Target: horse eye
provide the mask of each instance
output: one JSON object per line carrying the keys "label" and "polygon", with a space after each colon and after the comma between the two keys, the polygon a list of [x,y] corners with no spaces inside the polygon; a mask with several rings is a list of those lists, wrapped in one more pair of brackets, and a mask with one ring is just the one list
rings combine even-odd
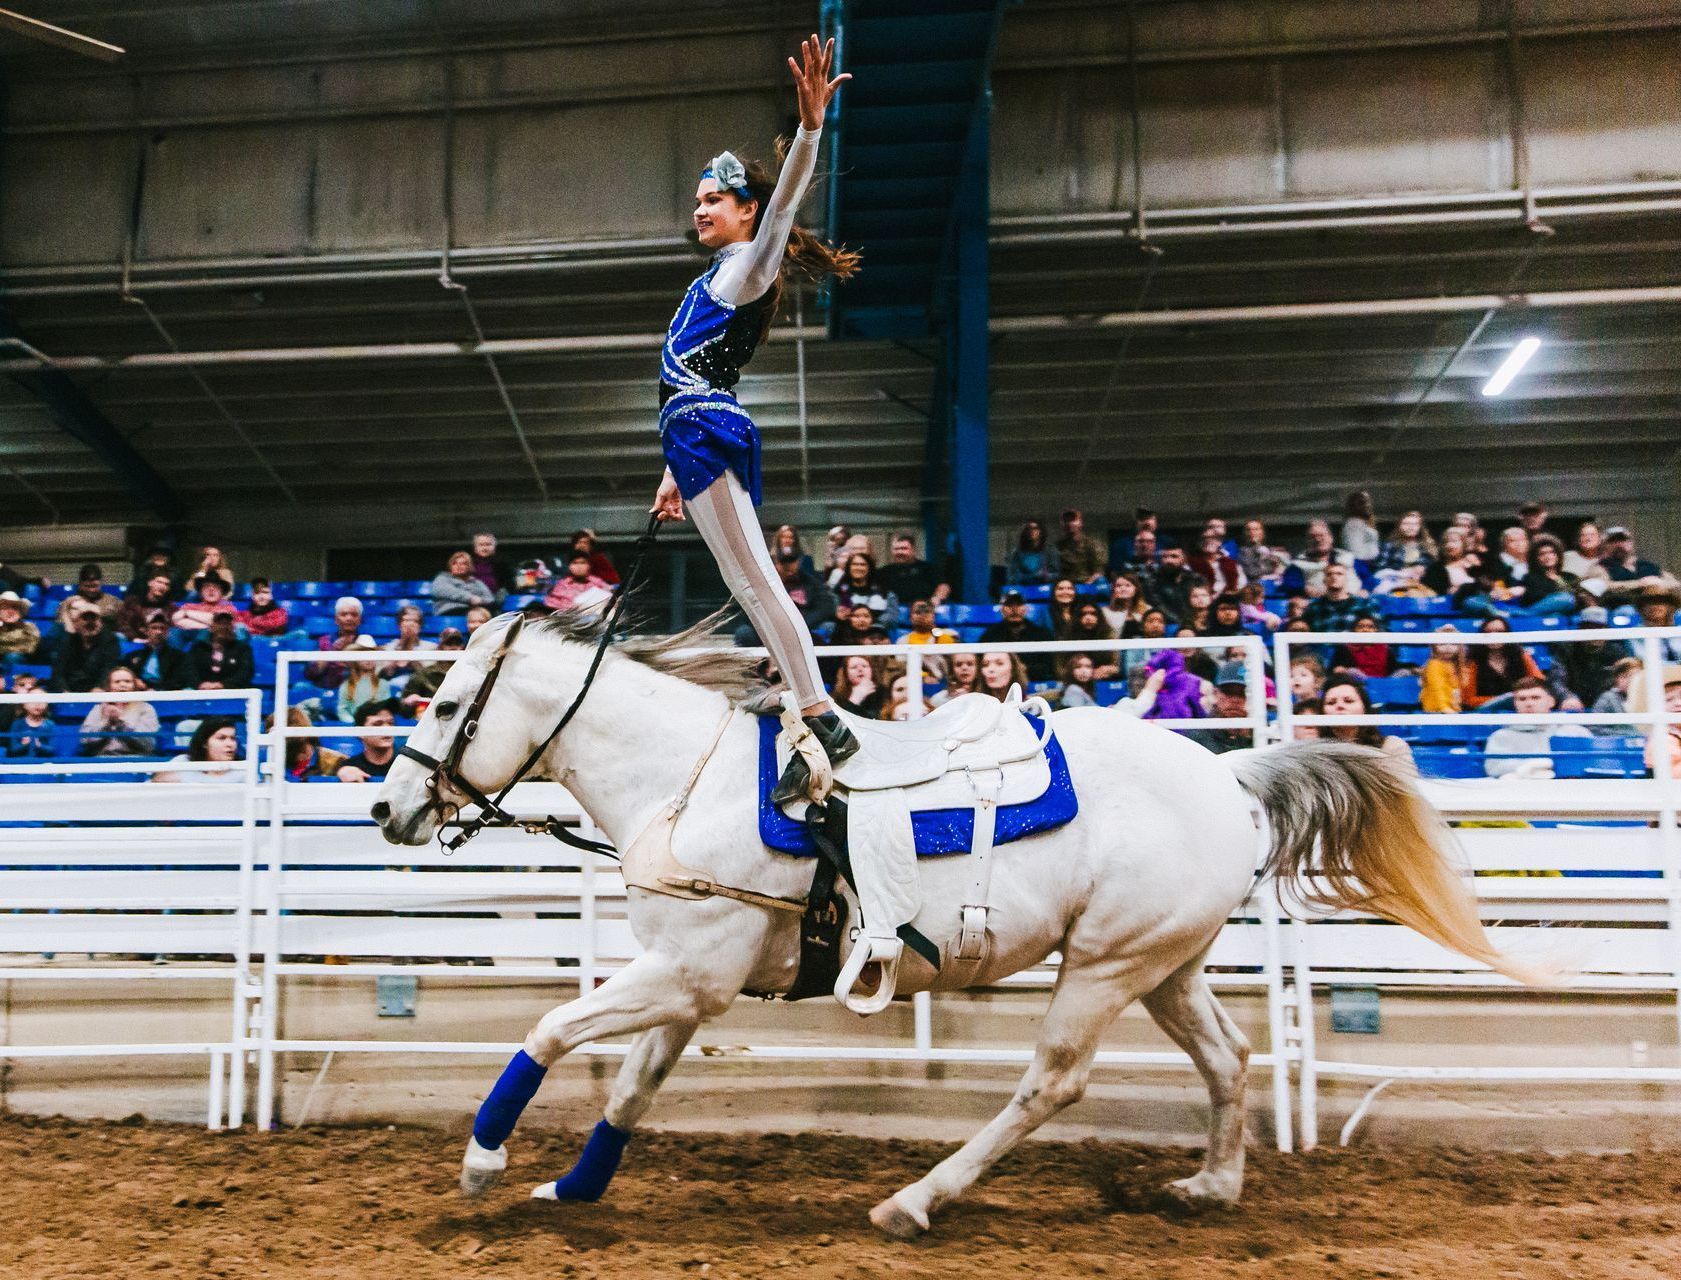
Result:
{"label": "horse eye", "polygon": [[447,718],[454,715],[459,708],[458,703],[453,701],[447,701],[436,705],[433,709],[438,718]]}

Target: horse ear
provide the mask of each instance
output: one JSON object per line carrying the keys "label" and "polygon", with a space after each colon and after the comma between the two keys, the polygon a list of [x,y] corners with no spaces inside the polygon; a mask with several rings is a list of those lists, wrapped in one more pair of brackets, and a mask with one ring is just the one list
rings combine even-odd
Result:
{"label": "horse ear", "polygon": [[502,641],[502,648],[511,649],[518,639],[526,622],[526,615],[522,612],[515,615],[515,619],[506,632]]}

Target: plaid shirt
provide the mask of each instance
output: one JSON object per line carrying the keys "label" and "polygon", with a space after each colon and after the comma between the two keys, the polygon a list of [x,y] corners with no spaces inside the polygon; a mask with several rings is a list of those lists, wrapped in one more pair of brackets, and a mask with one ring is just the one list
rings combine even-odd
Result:
{"label": "plaid shirt", "polygon": [[1339,632],[1352,631],[1355,620],[1365,617],[1380,619],[1380,612],[1376,604],[1368,598],[1350,595],[1340,600],[1333,600],[1327,597],[1317,598],[1308,605],[1303,615],[1310,628],[1317,632]]}

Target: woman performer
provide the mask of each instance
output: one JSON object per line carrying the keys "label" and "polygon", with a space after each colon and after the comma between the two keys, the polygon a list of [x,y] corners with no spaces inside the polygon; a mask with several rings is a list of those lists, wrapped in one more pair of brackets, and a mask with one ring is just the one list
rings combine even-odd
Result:
{"label": "woman performer", "polygon": [[[835,713],[820,676],[809,633],[770,559],[755,511],[761,500],[759,431],[733,394],[741,369],[765,337],[780,302],[785,267],[813,281],[829,274],[845,279],[857,269],[858,255],[824,244],[793,220],[815,168],[823,115],[845,74],[830,79],[834,42],[811,37],[802,44],[802,66],[791,57],[801,124],[775,184],[760,164],[744,164],[727,150],[712,159],[697,185],[693,218],[700,243],[715,253],[709,268],[690,285],[673,319],[662,352],[660,430],[667,467],[652,510],[663,521],[684,519],[685,503],[734,597],[765,644],[799,703],[802,716],[833,762],[840,762],[858,751],[857,741]],[[778,804],[805,795],[810,773],[796,751],[771,798]]]}

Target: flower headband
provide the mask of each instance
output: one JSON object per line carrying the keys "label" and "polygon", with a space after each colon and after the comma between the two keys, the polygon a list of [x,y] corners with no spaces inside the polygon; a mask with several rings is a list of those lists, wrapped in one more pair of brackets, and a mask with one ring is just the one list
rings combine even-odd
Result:
{"label": "flower headband", "polygon": [[712,159],[700,175],[702,179],[712,178],[720,190],[729,190],[740,198],[750,200],[754,198],[747,185],[746,169],[742,162],[729,151],[724,151]]}

